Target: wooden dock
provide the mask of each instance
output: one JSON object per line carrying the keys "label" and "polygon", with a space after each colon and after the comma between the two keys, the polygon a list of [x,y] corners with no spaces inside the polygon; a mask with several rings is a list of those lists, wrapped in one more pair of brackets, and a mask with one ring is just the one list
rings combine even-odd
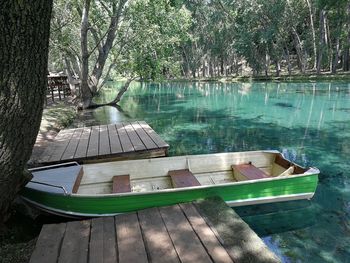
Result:
{"label": "wooden dock", "polygon": [[58,163],[74,161],[81,163],[115,160],[144,158],[148,158],[166,156],[169,146],[145,121],[137,121],[135,122],[121,123],[88,127],[62,130],[58,133],[53,142],[49,143],[46,149],[36,163],[42,165],[54,164]]}
{"label": "wooden dock", "polygon": [[262,241],[237,214],[220,199],[215,198],[197,202],[182,204],[166,207],[146,209],[138,212],[110,217],[99,218],[58,224],[44,225],[39,236],[35,249],[29,263],[47,262],[82,263],[87,262],[91,263],[96,262],[131,262],[135,263],[144,262],[265,262],[273,263],[281,261],[270,251]]}

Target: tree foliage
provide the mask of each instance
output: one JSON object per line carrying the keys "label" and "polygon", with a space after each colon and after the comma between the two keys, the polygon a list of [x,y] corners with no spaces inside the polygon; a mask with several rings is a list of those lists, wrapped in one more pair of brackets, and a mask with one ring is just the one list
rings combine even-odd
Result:
{"label": "tree foliage", "polygon": [[190,24],[190,14],[186,8],[175,1],[161,0],[104,0],[94,1],[86,0],[82,2],[78,1],[58,0],[55,4],[52,24],[53,32],[51,36],[51,52],[52,64],[64,63],[69,75],[77,75],[81,81],[81,90],[83,102],[87,102],[87,107],[91,106],[92,97],[98,92],[112,73],[131,79],[138,77],[145,79],[157,79],[161,77],[178,75],[181,59],[179,48],[180,43],[187,39],[187,30]]}
{"label": "tree foliage", "polygon": [[[156,79],[177,77],[181,75],[187,77],[209,77],[227,76],[243,74],[246,69],[257,75],[261,74],[270,75],[273,68],[278,76],[282,70],[290,73],[297,68],[300,72],[315,71],[319,73],[326,71],[349,70],[350,22],[350,0],[333,1],[329,0],[210,0],[206,1],[196,0],[118,0],[79,1],[57,0],[55,4],[52,26],[50,58],[53,66],[64,66],[83,80],[84,57],[88,60],[87,81],[92,97],[112,74],[129,78]],[[87,3],[89,3],[88,23],[86,29],[86,55],[81,49],[81,37],[82,17]],[[107,38],[114,29],[113,40]],[[113,42],[107,49],[106,45],[109,41]],[[112,22],[117,16],[116,23]]]}

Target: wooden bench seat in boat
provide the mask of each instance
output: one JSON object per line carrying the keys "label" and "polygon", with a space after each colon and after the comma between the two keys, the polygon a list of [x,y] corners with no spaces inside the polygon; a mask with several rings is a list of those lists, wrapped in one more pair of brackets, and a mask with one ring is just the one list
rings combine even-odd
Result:
{"label": "wooden bench seat in boat", "polygon": [[172,184],[174,188],[189,187],[196,186],[200,186],[200,184],[196,177],[187,169],[182,169],[180,170],[170,170],[168,173],[168,174],[171,178]]}
{"label": "wooden bench seat in boat", "polygon": [[307,171],[306,170],[299,166],[294,164],[291,162],[283,158],[279,155],[277,155],[275,159],[275,163],[280,166],[286,169],[290,168],[292,165],[294,168],[292,174],[302,174]]}
{"label": "wooden bench seat in boat", "polygon": [[261,170],[254,166],[253,164],[249,163],[250,164],[245,164],[233,165],[231,166],[234,172],[234,177],[239,181],[249,180],[253,180],[265,178],[268,178],[269,176]]}
{"label": "wooden bench seat in boat", "polygon": [[77,193],[83,174],[83,167],[74,161],[73,163],[68,163],[30,169],[29,170],[33,176],[32,180],[26,186],[30,188],[41,191],[46,191],[51,193],[66,194]]}
{"label": "wooden bench seat in boat", "polygon": [[119,175],[113,177],[112,192],[113,193],[124,193],[131,192],[130,179],[130,175]]}

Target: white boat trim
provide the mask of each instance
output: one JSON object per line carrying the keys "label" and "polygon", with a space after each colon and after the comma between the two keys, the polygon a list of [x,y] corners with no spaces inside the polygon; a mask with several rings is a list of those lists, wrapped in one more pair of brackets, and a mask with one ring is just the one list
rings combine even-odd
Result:
{"label": "white boat trim", "polygon": [[265,203],[269,203],[280,202],[296,200],[311,199],[315,193],[311,192],[309,193],[294,194],[286,195],[269,197],[253,198],[240,200],[230,201],[226,201],[227,204],[231,207],[260,204]]}

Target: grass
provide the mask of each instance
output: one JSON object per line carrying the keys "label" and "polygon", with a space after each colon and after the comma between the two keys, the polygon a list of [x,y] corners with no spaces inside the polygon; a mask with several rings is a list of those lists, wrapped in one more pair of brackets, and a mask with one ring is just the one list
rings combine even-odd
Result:
{"label": "grass", "polygon": [[70,125],[73,121],[76,116],[76,112],[73,106],[70,106],[63,103],[60,103],[51,107],[44,109],[40,128],[40,132],[45,132],[50,130],[54,130],[57,131]]}

